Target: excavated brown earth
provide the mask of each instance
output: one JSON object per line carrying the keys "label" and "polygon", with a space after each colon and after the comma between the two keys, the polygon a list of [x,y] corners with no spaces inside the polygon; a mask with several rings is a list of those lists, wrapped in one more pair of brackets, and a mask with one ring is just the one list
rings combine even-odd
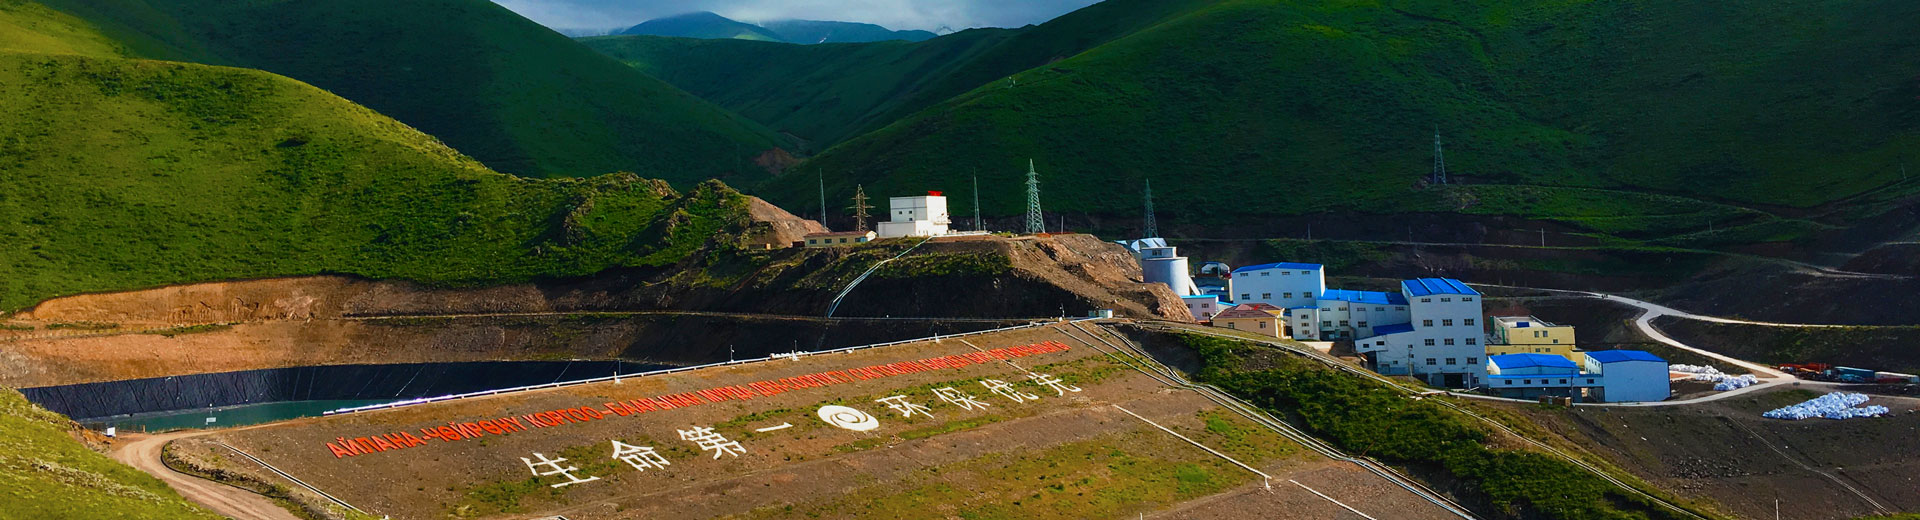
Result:
{"label": "excavated brown earth", "polygon": [[1875,396],[1869,403],[1887,405],[1894,413],[1886,417],[1836,421],[1821,419],[1789,421],[1762,418],[1760,413],[1817,395],[1777,390],[1691,406],[1662,408],[1588,407],[1544,409],[1539,406],[1483,403],[1522,416],[1660,487],[1690,499],[1707,500],[1742,518],[1774,518],[1774,499],[1778,497],[1781,518],[1839,520],[1878,514],[1871,504],[1834,480],[1838,479],[1886,506],[1903,512],[1920,508],[1920,429],[1920,399]]}
{"label": "excavated brown earth", "polygon": [[[949,518],[988,515],[1027,518],[1133,517],[1142,514],[1159,518],[1337,518],[1352,514],[1302,485],[1377,518],[1446,518],[1435,506],[1368,473],[1319,457],[1189,391],[1170,389],[1050,327],[898,346],[599,384],[333,417],[304,419],[213,435],[369,512],[399,518],[522,518],[562,515],[574,519],[745,517],[749,518]],[[604,403],[838,370],[1047,342],[1063,342],[1069,350],[758,396],[451,441],[429,440],[422,446],[339,458],[325,443],[382,434],[573,407],[605,408]],[[875,416],[879,428],[864,433],[830,426],[814,412],[827,403],[850,406]],[[671,465],[640,471],[609,458],[613,440],[657,449]],[[715,458],[677,432],[707,426],[745,448],[743,456]],[[564,477],[533,475],[523,457],[538,460],[536,453],[559,458],[595,481],[552,489]],[[1127,414],[1116,404],[1273,475],[1270,491],[1251,473]],[[991,406],[968,411],[934,398],[933,387],[960,387]],[[873,400],[903,394],[935,415],[904,419]],[[1041,397],[1018,404],[984,389],[980,379],[1005,380]],[[1062,395],[1028,382],[1026,370],[1057,375],[1082,390]]]}
{"label": "excavated brown earth", "polygon": [[[973,330],[1063,313],[1078,316],[1093,308],[1115,309],[1120,315],[1187,319],[1185,308],[1165,285],[1140,283],[1138,266],[1123,248],[1085,234],[1032,238],[973,237],[932,241],[909,253],[909,258],[1003,258],[1010,269],[996,273],[892,273],[884,269],[851,292],[835,316],[915,318],[907,321],[831,321],[799,316],[820,316],[847,279],[912,244],[908,242],[862,250],[777,250],[735,260],[735,265],[697,266],[671,273],[614,272],[586,279],[474,288],[436,288],[400,281],[376,281],[330,276],[206,283],[52,299],[7,319],[32,330],[0,330],[0,385],[23,387],[303,365],[620,357],[678,365],[724,361],[731,345],[740,359],[780,352],[873,343]],[[106,326],[111,329],[55,328],[56,324]],[[947,322],[958,317],[991,321]]]}

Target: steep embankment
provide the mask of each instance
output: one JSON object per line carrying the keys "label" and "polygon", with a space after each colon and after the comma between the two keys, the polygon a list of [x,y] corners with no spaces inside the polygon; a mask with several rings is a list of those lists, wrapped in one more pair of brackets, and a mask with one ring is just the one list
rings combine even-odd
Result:
{"label": "steep embankment", "polygon": [[304,365],[539,359],[623,359],[674,364],[698,364],[800,349],[812,350],[982,329],[1062,313],[1077,317],[1092,309],[1114,309],[1124,315],[1187,319],[1184,307],[1164,285],[1140,283],[1138,266],[1123,248],[1087,236],[1057,236],[1032,239],[983,238],[927,244],[882,268],[847,296],[833,320],[821,318],[834,296],[861,272],[913,245],[907,241],[888,241],[851,249],[793,249],[702,255],[680,269],[614,271],[591,277],[464,289],[428,287],[407,282],[318,277],[206,283],[115,293],[80,295],[50,300],[15,315],[0,333],[0,385],[33,386]]}
{"label": "steep embankment", "polygon": [[785,141],[758,125],[592,51],[486,0],[274,2],[235,2],[220,0],[48,0],[44,3],[90,22],[131,56],[253,68],[285,75],[333,92],[435,136],[494,169],[529,176],[587,176],[628,170],[686,187],[712,177],[743,185],[769,176],[755,158],[786,155],[776,149]]}
{"label": "steep embankment", "polygon": [[[1820,205],[1845,200],[1846,211],[1824,216],[1837,224],[1885,211],[1887,202],[1920,189],[1920,178],[1902,178],[1900,153],[1920,140],[1914,121],[1920,60],[1891,61],[1874,56],[1912,56],[1915,36],[1901,21],[1920,17],[1920,5],[1808,2],[1751,7],[1696,0],[1651,3],[1399,2],[1363,5],[1242,0],[1208,3],[1057,62],[974,83],[972,89],[819,154],[801,167],[841,173],[832,190],[844,194],[859,182],[878,192],[918,191],[977,168],[983,186],[1015,186],[1029,156],[1038,160],[1049,211],[1132,215],[1137,199],[1111,196],[1116,187],[1134,192],[1146,176],[1185,179],[1156,192],[1163,218],[1232,221],[1250,215],[1286,215],[1325,211],[1372,213],[1482,211],[1553,218],[1598,233],[1655,229],[1688,245],[1782,241],[1814,235],[1820,225],[1762,215],[1728,219],[1717,211],[1671,210],[1624,192],[1660,193],[1771,208],[1790,215],[1826,212]],[[1483,185],[1453,190],[1419,190],[1416,185],[1431,169],[1435,126],[1447,142],[1447,164],[1458,180]],[[761,191],[776,204],[812,196],[812,179],[776,179]],[[1024,202],[1018,190],[998,189],[981,194],[987,214],[1018,214]],[[1511,207],[1553,198],[1542,208]]]}
{"label": "steep embankment", "polygon": [[214,519],[220,517],[187,502],[161,481],[130,467],[118,463],[86,446],[90,433],[78,429],[71,421],[27,402],[18,392],[0,387],[0,519],[101,518],[146,519]]}

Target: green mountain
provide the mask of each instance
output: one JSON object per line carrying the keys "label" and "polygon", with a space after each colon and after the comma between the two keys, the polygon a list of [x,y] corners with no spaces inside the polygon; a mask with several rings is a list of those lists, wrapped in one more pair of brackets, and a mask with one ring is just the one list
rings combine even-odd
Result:
{"label": "green mountain", "polygon": [[0,27],[12,28],[0,42],[0,244],[0,309],[16,309],[53,296],[198,281],[330,273],[409,279],[440,284],[489,284],[544,277],[580,276],[617,268],[671,265],[746,219],[746,198],[714,181],[684,193],[628,173],[583,179],[533,180],[494,172],[411,127],[305,83],[257,70],[119,57],[133,50],[76,18],[34,4],[0,1]]}
{"label": "green mountain", "polygon": [[[0,388],[0,446],[6,447],[6,456],[0,457],[0,503],[6,506],[0,517],[6,519],[99,518],[139,519],[214,519],[223,518],[188,502],[162,481],[102,455],[77,440],[79,427],[66,418],[30,403],[16,390]],[[4,15],[12,6],[0,5],[0,17]]]}
{"label": "green mountain", "polygon": [[[875,43],[813,50],[731,42],[707,45],[596,40],[587,44],[770,126],[833,145],[798,168],[828,172],[829,197],[846,197],[857,183],[879,194],[963,189],[969,171],[979,171],[987,215],[1019,215],[1027,159],[1039,165],[1045,207],[1054,213],[1132,216],[1143,179],[1155,176],[1160,213],[1186,223],[1329,212],[1360,215],[1447,212],[1553,219],[1596,233],[1661,239],[1676,245],[1801,239],[1882,211],[1889,202],[1920,190],[1920,177],[1901,175],[1902,164],[1919,164],[1920,60],[1888,58],[1915,55],[1920,39],[1901,22],[1920,18],[1920,4],[1819,1],[1736,6],[1700,0],[1665,2],[1445,2],[1426,0],[1331,4],[1290,0],[1187,2],[1112,0],[1002,38],[988,51],[899,61],[966,33],[911,44]],[[803,204],[817,196],[811,179],[796,175],[757,187],[774,203]],[[1458,187],[1424,188],[1421,181],[1432,169],[1436,128]],[[811,71],[857,71],[879,77],[822,83]]]}
{"label": "green mountain", "polygon": [[987,83],[1005,80],[1009,75],[1073,55],[1154,25],[1206,2],[1196,0],[1128,1],[1113,0],[1096,4],[1036,26],[1019,29],[973,29],[918,42],[893,41],[856,44],[793,45],[727,40],[695,40],[631,36],[585,38],[583,43],[708,100],[781,131],[797,135],[819,149],[872,130]]}
{"label": "green mountain", "polygon": [[137,57],[255,68],[288,76],[333,92],[431,134],[497,170],[531,176],[579,176],[632,170],[687,186],[709,177],[749,183],[769,176],[753,159],[785,142],[762,127],[578,45],[568,39],[486,0],[426,0],[400,3],[363,0],[317,2],[194,0],[48,0],[45,4],[83,19]]}
{"label": "green mountain", "polygon": [[921,41],[933,38],[937,35],[931,31],[917,30],[891,30],[879,25],[863,23],[808,20],[780,20],[762,23],[762,26],[781,36],[784,42],[804,44],[833,43],[852,43],[896,40]]}
{"label": "green mountain", "polygon": [[781,35],[760,26],[732,20],[711,12],[695,12],[650,20],[615,33],[622,35],[642,35],[710,39],[733,39],[753,41],[785,41]]}

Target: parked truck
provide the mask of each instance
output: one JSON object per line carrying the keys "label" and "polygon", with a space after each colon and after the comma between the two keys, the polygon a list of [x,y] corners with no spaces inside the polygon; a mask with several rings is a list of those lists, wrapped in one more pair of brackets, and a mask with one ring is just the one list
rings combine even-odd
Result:
{"label": "parked truck", "polygon": [[1920,377],[1912,374],[1895,373],[1891,372],[1878,371],[1874,373],[1874,382],[1882,384],[1920,383]]}
{"label": "parked truck", "polygon": [[1866,369],[1847,367],[1835,367],[1829,372],[1833,380],[1837,381],[1855,383],[1867,383],[1876,381],[1876,372],[1872,370]]}

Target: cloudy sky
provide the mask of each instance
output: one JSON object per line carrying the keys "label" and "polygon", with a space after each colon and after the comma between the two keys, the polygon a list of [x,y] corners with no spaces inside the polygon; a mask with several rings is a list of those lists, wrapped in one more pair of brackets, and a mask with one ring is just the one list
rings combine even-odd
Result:
{"label": "cloudy sky", "polygon": [[697,11],[711,11],[736,20],[756,22],[784,19],[807,19],[875,23],[895,30],[910,29],[934,30],[943,26],[957,30],[974,27],[1017,27],[1041,22],[1093,3],[1098,0],[494,0],[500,4],[530,19],[553,28],[606,28],[630,26],[652,18]]}

